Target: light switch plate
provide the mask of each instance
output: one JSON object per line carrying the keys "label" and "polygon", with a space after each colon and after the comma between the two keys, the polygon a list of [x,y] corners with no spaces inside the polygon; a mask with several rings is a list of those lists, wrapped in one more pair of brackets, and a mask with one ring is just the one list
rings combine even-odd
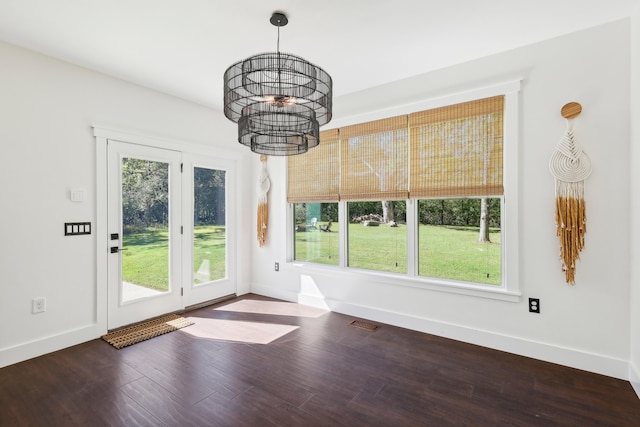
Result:
{"label": "light switch plate", "polygon": [[75,188],[77,189],[71,189],[70,192],[70,197],[71,201],[76,202],[84,202],[86,199],[86,194],[85,189],[79,188]]}
{"label": "light switch plate", "polygon": [[69,222],[64,224],[65,228],[65,236],[80,235],[86,235],[91,234],[91,222]]}

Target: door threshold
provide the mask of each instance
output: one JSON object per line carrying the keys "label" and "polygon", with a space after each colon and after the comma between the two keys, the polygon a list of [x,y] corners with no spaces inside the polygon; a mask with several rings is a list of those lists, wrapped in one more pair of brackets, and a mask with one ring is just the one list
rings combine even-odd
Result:
{"label": "door threshold", "polygon": [[205,307],[223,302],[229,300],[237,298],[237,294],[231,294],[224,296],[203,302],[195,304],[185,307],[184,312],[189,311]]}

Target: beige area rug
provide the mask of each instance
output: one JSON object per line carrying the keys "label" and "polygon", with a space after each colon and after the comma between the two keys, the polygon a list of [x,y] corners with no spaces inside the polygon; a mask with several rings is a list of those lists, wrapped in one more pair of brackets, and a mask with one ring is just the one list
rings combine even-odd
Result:
{"label": "beige area rug", "polygon": [[194,322],[190,320],[174,314],[172,314],[135,325],[119,329],[102,336],[101,338],[113,346],[118,349],[138,343],[194,324]]}
{"label": "beige area rug", "polygon": [[286,316],[317,318],[329,312],[328,310],[291,302],[271,301],[244,299],[215,308],[218,311],[226,311],[250,313]]}
{"label": "beige area rug", "polygon": [[298,329],[300,326],[259,321],[235,320],[198,317],[193,317],[195,324],[184,331],[196,338],[223,341],[237,342],[253,344],[268,344]]}

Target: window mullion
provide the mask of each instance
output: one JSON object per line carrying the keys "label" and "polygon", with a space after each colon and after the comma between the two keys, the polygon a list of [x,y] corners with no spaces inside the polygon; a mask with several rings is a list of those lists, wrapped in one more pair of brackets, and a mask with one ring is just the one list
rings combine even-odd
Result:
{"label": "window mullion", "polygon": [[348,266],[348,234],[349,222],[347,206],[347,201],[340,201],[338,204],[339,230],[339,266],[344,267]]}
{"label": "window mullion", "polygon": [[407,276],[417,276],[419,272],[418,271],[418,227],[419,222],[417,204],[418,206],[417,200],[413,199],[409,199],[406,203],[406,207],[407,245]]}
{"label": "window mullion", "polygon": [[286,224],[290,226],[285,227],[285,237],[287,242],[291,242],[284,248],[285,252],[285,259],[289,262],[295,260],[295,229],[294,204],[288,202],[286,212]]}

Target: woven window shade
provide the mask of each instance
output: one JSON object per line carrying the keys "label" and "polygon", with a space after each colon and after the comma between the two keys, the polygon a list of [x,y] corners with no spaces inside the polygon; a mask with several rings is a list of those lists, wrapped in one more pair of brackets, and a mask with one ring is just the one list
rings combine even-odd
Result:
{"label": "woven window shade", "polygon": [[409,118],[411,138],[411,190],[410,194],[412,198],[425,198],[487,196],[503,195],[503,122],[504,96],[498,96],[410,114]]}
{"label": "woven window shade", "polygon": [[341,150],[341,162],[340,199],[349,201],[364,200],[403,200],[408,198],[408,137],[407,116],[399,116],[346,127],[340,130]]}
{"label": "woven window shade", "polygon": [[287,199],[289,203],[320,202],[337,202],[339,195],[339,132],[336,128],[335,129],[320,132],[320,145],[304,154],[288,157],[288,195]]}

